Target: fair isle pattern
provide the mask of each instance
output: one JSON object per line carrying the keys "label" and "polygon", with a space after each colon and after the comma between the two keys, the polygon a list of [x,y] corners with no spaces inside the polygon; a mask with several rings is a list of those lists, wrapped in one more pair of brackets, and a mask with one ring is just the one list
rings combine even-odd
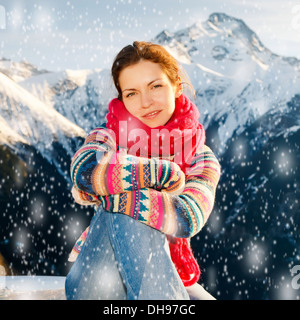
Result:
{"label": "fair isle pattern", "polygon": [[[182,193],[178,195],[174,195],[167,192],[161,192],[157,190],[148,188],[141,189],[120,194],[122,198],[126,193],[128,199],[136,203],[123,203],[121,207],[119,201],[120,198],[113,195],[102,197],[107,204],[113,202],[114,212],[129,212],[124,209],[124,205],[131,206],[134,213],[130,212],[131,217],[155,228],[164,233],[177,237],[191,237],[198,233],[205,224],[212,210],[214,202],[216,189],[220,174],[220,166],[212,151],[206,145],[196,154],[190,169],[189,174],[186,179],[185,187]],[[141,194],[149,200],[150,206],[141,208],[140,202]],[[147,214],[145,216],[145,209]]]}
{"label": "fair isle pattern", "polygon": [[[116,150],[116,145],[114,137],[110,134],[109,130],[104,130],[101,126],[91,131],[85,140],[83,147],[78,150],[73,157],[71,164],[71,177],[78,177],[85,176],[86,173],[91,174],[93,169],[92,167],[92,163],[96,162],[100,162],[101,158],[110,150]],[[78,190],[82,190],[86,185],[81,179],[77,179],[72,181]],[[84,189],[87,193],[94,194],[94,190],[89,187]],[[88,168],[89,163],[91,164]]]}
{"label": "fair isle pattern", "polygon": [[159,208],[160,210],[158,199],[155,197],[151,197],[151,190],[149,190],[150,196],[150,201],[151,205],[149,208],[151,213],[152,214],[148,213],[149,225],[150,226],[154,228],[158,229],[157,227],[159,216]]}
{"label": "fair isle pattern", "polygon": [[89,226],[88,226],[76,242],[73,248],[69,258],[69,261],[74,261],[76,258],[78,254],[81,250],[81,246],[82,247],[85,240],[89,231]]}
{"label": "fair isle pattern", "polygon": [[105,195],[109,195],[107,183],[107,180],[102,181],[102,180],[98,178],[104,176],[105,173],[107,169],[107,164],[103,163],[104,164],[100,166],[98,165],[97,164],[93,170],[91,178],[91,183],[93,187],[93,190],[95,195],[99,194]]}
{"label": "fair isle pattern", "polygon": [[[86,140],[86,144],[76,153],[72,161],[71,176],[81,198],[97,205],[101,204],[106,211],[125,214],[166,234],[176,237],[189,238],[198,233],[205,224],[212,210],[214,202],[216,189],[220,176],[220,164],[208,146],[204,146],[198,150],[194,156],[186,177],[176,163],[166,160],[141,158],[114,151],[111,147],[115,144],[108,137],[105,126],[94,130]],[[78,254],[83,243],[82,238],[80,244],[75,245],[72,251]],[[179,195],[176,191],[184,189]],[[88,178],[84,180],[80,175]],[[88,171],[93,168],[92,172]]]}
{"label": "fair isle pattern", "polygon": [[[138,190],[144,188],[166,189],[171,192],[180,188],[185,184],[185,176],[178,165],[167,160],[145,158],[128,155],[122,151],[118,151],[109,148],[115,144],[111,141],[112,137],[108,133],[100,133],[107,130],[104,126],[96,129],[86,138],[84,146],[77,151],[72,160],[71,167],[71,178],[75,186],[80,192],[81,197],[84,199],[88,198],[85,193],[89,193],[89,198],[93,198],[95,203],[100,201],[97,196],[114,195],[123,192]],[[134,199],[138,199],[139,195],[135,195]]]}
{"label": "fair isle pattern", "polygon": [[117,194],[122,192],[122,189],[119,182],[120,182],[121,178],[122,168],[123,166],[119,164],[116,164],[112,170],[112,174],[111,176],[112,182],[111,180],[112,186],[112,188]]}

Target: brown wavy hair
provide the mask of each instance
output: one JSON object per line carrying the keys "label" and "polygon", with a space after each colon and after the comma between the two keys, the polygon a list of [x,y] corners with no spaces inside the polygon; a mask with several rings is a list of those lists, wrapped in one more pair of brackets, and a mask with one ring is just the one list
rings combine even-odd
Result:
{"label": "brown wavy hair", "polygon": [[186,73],[182,71],[180,66],[177,61],[163,46],[149,42],[140,41],[136,41],[131,45],[125,46],[116,56],[112,65],[111,72],[114,83],[118,93],[118,99],[122,101],[122,93],[121,89],[119,85],[119,77],[122,70],[128,67],[137,63],[142,60],[147,60],[155,63],[159,63],[164,72],[168,77],[172,84],[175,84],[177,81],[179,76],[186,79],[185,83],[187,83],[192,87],[189,80],[187,78]]}

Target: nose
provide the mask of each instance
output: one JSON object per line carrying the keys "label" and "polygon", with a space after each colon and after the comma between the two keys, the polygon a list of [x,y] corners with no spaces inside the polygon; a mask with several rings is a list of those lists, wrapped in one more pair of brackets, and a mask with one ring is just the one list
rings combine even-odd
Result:
{"label": "nose", "polygon": [[141,108],[143,109],[147,109],[151,106],[152,102],[152,98],[150,93],[146,92],[145,92],[140,95],[141,97]]}

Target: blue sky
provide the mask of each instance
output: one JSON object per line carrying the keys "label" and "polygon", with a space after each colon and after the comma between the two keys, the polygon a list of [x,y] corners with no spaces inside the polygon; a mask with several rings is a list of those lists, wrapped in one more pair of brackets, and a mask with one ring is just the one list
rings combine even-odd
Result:
{"label": "blue sky", "polygon": [[[300,0],[287,1],[277,0],[234,0],[230,1],[220,0],[87,0],[71,0],[67,1],[59,0],[0,0],[0,46],[0,56],[16,61],[27,60],[41,68],[56,71],[64,69],[81,69],[103,67],[109,67],[114,56],[123,46],[135,40],[152,40],[159,32],[166,29],[172,32],[188,27],[197,21],[206,21],[212,12],[222,12],[243,20],[258,35],[265,46],[275,53],[287,56],[294,56],[300,59]],[[2,23],[5,17],[5,25]]]}

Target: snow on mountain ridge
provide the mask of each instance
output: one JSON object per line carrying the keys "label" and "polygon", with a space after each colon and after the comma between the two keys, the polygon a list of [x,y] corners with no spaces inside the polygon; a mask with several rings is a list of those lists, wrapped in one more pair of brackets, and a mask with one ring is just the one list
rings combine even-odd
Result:
{"label": "snow on mountain ridge", "polygon": [[12,130],[6,121],[1,115],[0,117],[0,144],[14,145],[16,143],[20,142],[24,144],[27,144],[27,141],[19,134]]}
{"label": "snow on mountain ridge", "polygon": [[113,86],[109,69],[94,69],[92,70],[66,70],[62,72],[55,72],[37,76],[27,79],[19,84],[36,96],[46,104],[56,109],[61,114],[80,127],[87,133],[95,127],[100,125],[104,120],[108,108],[108,104],[112,97],[116,96],[116,92]]}
{"label": "snow on mountain ridge", "polygon": [[209,16],[207,23],[210,24],[210,23],[217,27],[222,31],[236,37],[240,39],[245,39],[245,44],[251,46],[251,49],[254,49],[260,52],[264,50],[268,50],[262,43],[258,37],[255,32],[254,32],[245,24],[243,20],[232,17],[227,15],[223,13],[214,13]]}
{"label": "snow on mountain ridge", "polygon": [[53,100],[56,95],[61,95],[68,91],[74,90],[78,87],[83,86],[86,82],[88,76],[94,71],[90,70],[71,70],[67,69],[59,72],[50,72],[34,76],[19,82],[20,85],[27,90],[32,93],[37,97],[43,102],[50,106],[54,106]]}
{"label": "snow on mountain ridge", "polygon": [[0,72],[1,72],[16,82],[23,81],[23,80],[39,74],[43,74],[49,72],[46,70],[41,70],[27,61],[15,62],[9,59],[2,58],[1,60],[0,58]]}
{"label": "snow on mountain ridge", "polygon": [[254,122],[265,113],[273,109],[283,112],[288,103],[300,90],[300,61],[294,58],[282,57],[274,54],[264,46],[258,37],[242,20],[220,13],[212,13],[207,21],[194,23],[191,27],[172,33],[164,30],[153,40],[164,46],[175,56],[185,69],[196,91],[196,103],[202,116],[201,120],[206,128],[212,123],[218,123],[218,138],[221,142],[220,153],[234,133],[239,134],[250,124]]}
{"label": "snow on mountain ridge", "polygon": [[26,143],[36,146],[41,151],[50,146],[52,142],[58,140],[65,145],[67,150],[69,149],[67,139],[71,137],[84,136],[84,131],[69,120],[64,117],[53,108],[47,106],[36,97],[22,87],[17,83],[5,75],[0,72],[0,93],[1,103],[0,107],[1,115],[1,122],[6,122],[6,126],[12,130],[1,130],[2,140]]}

